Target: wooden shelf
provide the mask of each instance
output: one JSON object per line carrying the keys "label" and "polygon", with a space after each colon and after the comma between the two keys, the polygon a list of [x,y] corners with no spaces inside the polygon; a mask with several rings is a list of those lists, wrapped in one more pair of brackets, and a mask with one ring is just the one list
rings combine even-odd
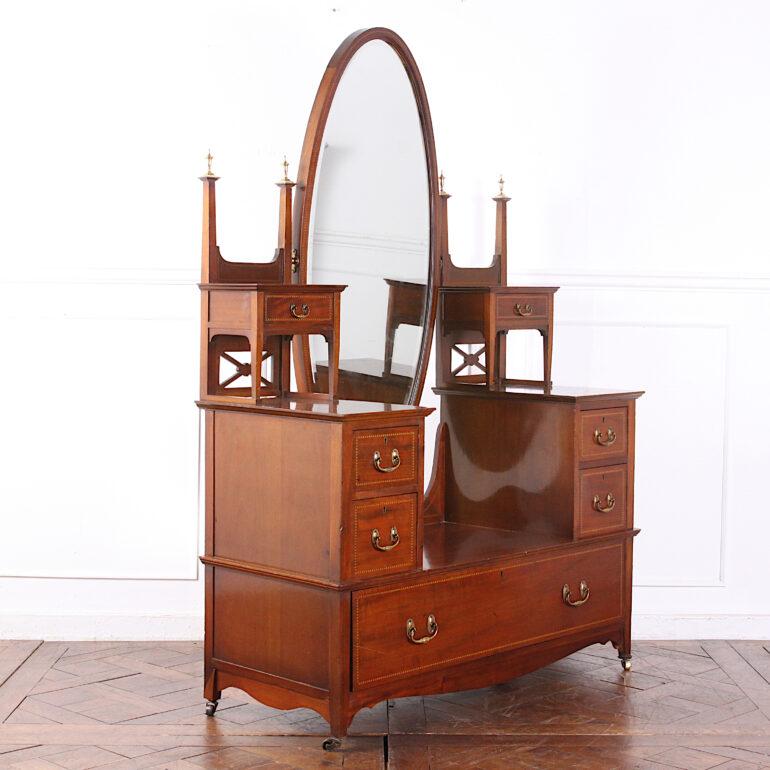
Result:
{"label": "wooden shelf", "polygon": [[427,571],[461,567],[488,562],[515,555],[522,555],[533,551],[551,548],[573,542],[571,535],[499,529],[444,522],[425,526],[424,543],[423,569]]}

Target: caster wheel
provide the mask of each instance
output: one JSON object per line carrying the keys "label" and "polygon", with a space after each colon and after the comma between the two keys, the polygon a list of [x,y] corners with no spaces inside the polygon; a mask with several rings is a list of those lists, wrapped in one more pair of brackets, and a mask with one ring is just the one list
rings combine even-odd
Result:
{"label": "caster wheel", "polygon": [[208,717],[212,717],[216,711],[219,702],[213,701],[208,701],[206,705],[206,714]]}
{"label": "caster wheel", "polygon": [[322,744],[323,751],[333,751],[340,748],[342,742],[339,738],[327,738]]}
{"label": "caster wheel", "polygon": [[632,667],[631,664],[631,659],[629,658],[623,658],[625,659],[621,659],[621,664],[624,672],[626,672],[630,671]]}

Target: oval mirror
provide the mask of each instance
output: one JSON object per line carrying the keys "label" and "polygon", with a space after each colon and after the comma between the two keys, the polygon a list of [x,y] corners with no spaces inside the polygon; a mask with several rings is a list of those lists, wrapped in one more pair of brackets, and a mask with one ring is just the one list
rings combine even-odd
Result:
{"label": "oval mirror", "polygon": [[[419,71],[403,41],[389,29],[369,29],[350,35],[333,56],[321,82],[307,128],[298,176],[294,244],[299,260],[299,282],[347,285],[341,303],[339,398],[395,403],[418,403],[428,361],[435,310],[435,195],[437,188],[435,151],[428,105]],[[301,340],[295,351],[298,390],[326,390],[328,375],[326,343],[313,337]]]}

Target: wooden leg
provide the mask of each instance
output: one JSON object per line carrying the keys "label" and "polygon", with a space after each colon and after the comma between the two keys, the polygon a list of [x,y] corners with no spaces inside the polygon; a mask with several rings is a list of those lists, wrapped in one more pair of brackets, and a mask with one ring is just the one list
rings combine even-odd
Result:
{"label": "wooden leg", "polygon": [[330,399],[336,395],[338,389],[339,367],[339,335],[333,331],[326,337],[328,346],[328,370],[329,374],[328,378],[329,384],[328,390]]}
{"label": "wooden leg", "polygon": [[275,361],[274,365],[279,367],[279,372],[273,372],[273,381],[279,383],[279,387],[281,395],[288,393],[291,389],[291,336],[281,336],[279,360]]}
{"label": "wooden leg", "polygon": [[206,708],[206,716],[213,716],[217,708],[221,695],[221,691],[218,687],[217,678],[217,673],[215,669],[211,669],[206,672],[204,687],[204,697],[207,701]]}
{"label": "wooden leg", "polygon": [[498,334],[498,350],[497,354],[498,368],[498,372],[497,376],[498,382],[502,382],[506,379],[507,365],[507,331],[504,330]]}
{"label": "wooden leg", "polygon": [[552,385],[551,377],[552,355],[553,347],[552,330],[550,325],[541,330],[543,338],[544,388],[550,388]]}

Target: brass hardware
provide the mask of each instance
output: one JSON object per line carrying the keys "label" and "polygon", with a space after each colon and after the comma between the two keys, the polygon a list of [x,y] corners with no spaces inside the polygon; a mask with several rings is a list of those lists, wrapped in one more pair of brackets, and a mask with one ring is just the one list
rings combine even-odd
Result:
{"label": "brass hardware", "polygon": [[425,644],[432,640],[438,634],[438,627],[434,614],[429,614],[427,620],[427,625],[428,635],[420,638],[416,638],[416,629],[415,624],[412,618],[409,618],[406,623],[406,632],[407,638],[411,643],[418,644]]}
{"label": "brass hardware", "polygon": [[386,468],[381,466],[381,455],[379,451],[375,451],[373,455],[373,463],[375,468],[379,471],[385,473],[390,473],[396,470],[400,465],[401,460],[399,452],[397,448],[394,448],[391,453],[391,460],[392,464],[391,467]]}
{"label": "brass hardware", "polygon": [[522,306],[519,302],[514,305],[514,310],[518,315],[523,316],[529,316],[533,313],[533,309],[532,305],[527,303]]}
{"label": "brass hardware", "polygon": [[610,446],[615,443],[617,437],[615,432],[613,428],[609,427],[606,433],[606,438],[604,438],[602,433],[598,428],[594,432],[594,438],[597,443],[602,446]]}
{"label": "brass hardware", "polygon": [[443,173],[443,171],[441,171],[439,178],[439,193],[442,194],[444,193],[444,185],[445,177]]}
{"label": "brass hardware", "polygon": [[499,189],[499,197],[505,197],[504,194],[504,180],[502,175],[501,174],[498,181]]}
{"label": "brass hardware", "polygon": [[301,306],[301,313],[297,312],[297,305],[293,303],[290,306],[290,311],[293,316],[298,319],[303,319],[308,317],[310,313],[309,305],[303,303]]}
{"label": "brass hardware", "polygon": [[378,529],[373,529],[371,535],[372,544],[375,549],[386,552],[394,549],[400,543],[400,538],[396,527],[395,525],[390,528],[391,544],[389,545],[381,545],[380,540],[380,534]]}
{"label": "brass hardware", "polygon": [[206,176],[214,176],[212,169],[213,156],[211,153],[210,148],[207,157],[207,172]]}
{"label": "brass hardware", "polygon": [[289,182],[291,181],[288,176],[288,172],[289,164],[287,160],[286,156],[284,156],[283,164],[284,174],[282,182]]}
{"label": "brass hardware", "polygon": [[570,588],[568,584],[564,584],[562,591],[562,597],[565,604],[572,607],[577,607],[587,602],[590,596],[589,587],[586,580],[581,580],[579,587],[580,593],[580,599],[572,601]]}
{"label": "brass hardware", "polygon": [[606,495],[606,505],[602,507],[601,498],[598,494],[593,497],[593,508],[597,511],[603,513],[611,512],[615,508],[616,501],[611,492]]}
{"label": "brass hardware", "polygon": [[298,272],[299,266],[300,261],[297,249],[293,249],[291,259],[291,271],[294,275]]}

